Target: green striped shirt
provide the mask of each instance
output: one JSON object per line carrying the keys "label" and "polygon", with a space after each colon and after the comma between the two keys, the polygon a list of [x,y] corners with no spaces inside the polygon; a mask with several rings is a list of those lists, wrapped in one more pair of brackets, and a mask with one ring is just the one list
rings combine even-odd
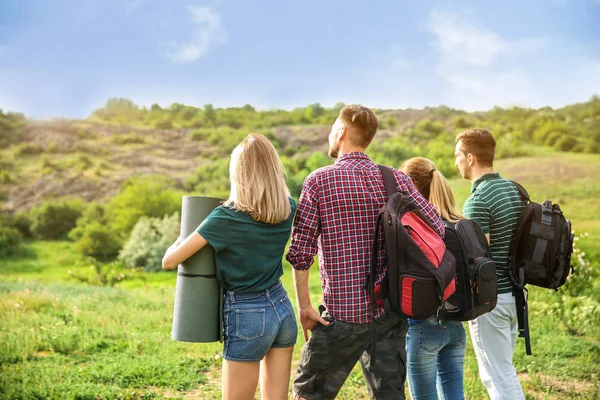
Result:
{"label": "green striped shirt", "polygon": [[485,234],[490,234],[490,247],[492,258],[497,265],[498,293],[508,293],[512,291],[512,286],[507,269],[511,241],[519,215],[524,205],[515,186],[509,181],[500,177],[499,173],[488,173],[477,179],[472,183],[471,194],[464,204],[463,215],[478,222]]}

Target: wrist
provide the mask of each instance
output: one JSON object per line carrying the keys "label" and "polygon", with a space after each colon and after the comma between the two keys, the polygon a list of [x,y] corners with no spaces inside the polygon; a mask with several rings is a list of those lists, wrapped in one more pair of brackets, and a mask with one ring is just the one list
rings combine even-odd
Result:
{"label": "wrist", "polygon": [[312,309],[313,309],[312,305],[309,301],[309,303],[302,304],[298,303],[297,305],[300,312],[305,311]]}

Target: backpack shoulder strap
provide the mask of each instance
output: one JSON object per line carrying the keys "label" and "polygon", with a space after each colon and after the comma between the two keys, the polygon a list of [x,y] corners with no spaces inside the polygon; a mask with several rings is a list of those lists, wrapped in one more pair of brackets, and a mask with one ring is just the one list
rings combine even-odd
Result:
{"label": "backpack shoulder strap", "polygon": [[378,165],[383,177],[384,183],[388,197],[389,197],[393,194],[398,192],[398,188],[396,178],[391,168],[383,165]]}
{"label": "backpack shoulder strap", "polygon": [[512,181],[509,182],[513,183],[516,187],[521,197],[524,201],[528,203],[531,202],[529,195],[525,188],[520,184],[518,182],[510,180]]}

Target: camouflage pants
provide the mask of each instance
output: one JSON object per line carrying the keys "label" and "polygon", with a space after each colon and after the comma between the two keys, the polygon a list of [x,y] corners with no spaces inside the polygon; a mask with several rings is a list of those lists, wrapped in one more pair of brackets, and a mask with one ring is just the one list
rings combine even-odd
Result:
{"label": "camouflage pants", "polygon": [[334,319],[324,310],[322,317],[332,323],[328,326],[318,325],[303,348],[294,383],[294,393],[309,400],[335,398],[357,361],[360,362],[371,399],[405,399],[404,386],[406,375],[406,358],[405,343],[408,326],[407,321],[388,314],[384,315],[376,324],[375,363],[372,362],[371,330],[372,324],[354,324],[342,322]]}

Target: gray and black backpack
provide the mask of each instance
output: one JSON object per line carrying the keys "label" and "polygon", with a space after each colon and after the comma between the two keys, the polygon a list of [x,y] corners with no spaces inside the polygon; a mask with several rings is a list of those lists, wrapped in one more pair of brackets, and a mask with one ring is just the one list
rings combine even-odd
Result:
{"label": "gray and black backpack", "polygon": [[525,205],[520,214],[511,245],[509,264],[509,273],[514,286],[519,326],[519,336],[525,338],[526,352],[531,355],[528,320],[527,293],[526,284],[557,290],[564,284],[569,274],[573,272],[571,261],[574,237],[570,220],[566,219],[559,205],[547,200],[542,204],[532,202],[526,190],[519,184],[513,181]]}
{"label": "gray and black backpack", "polygon": [[491,258],[490,249],[487,239],[478,223],[470,218],[455,223],[445,222],[445,234],[444,241],[448,250],[453,254],[456,260],[456,292],[447,299],[441,308],[438,316],[444,319],[458,321],[467,321],[475,318],[494,309],[497,303],[497,284],[496,265]]}

